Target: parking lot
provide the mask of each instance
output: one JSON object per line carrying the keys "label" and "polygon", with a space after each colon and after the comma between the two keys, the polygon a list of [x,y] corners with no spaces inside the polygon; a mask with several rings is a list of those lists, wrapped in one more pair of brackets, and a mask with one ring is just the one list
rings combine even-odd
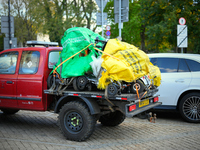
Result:
{"label": "parking lot", "polygon": [[157,112],[157,118],[156,123],[151,123],[144,119],[140,119],[136,117],[131,118],[127,118],[123,123],[116,127],[105,127],[98,123],[93,134],[87,141],[81,142],[75,142],[66,140],[59,129],[57,125],[57,115],[49,112],[19,111],[17,114],[9,116],[4,115],[0,111],[0,149],[11,149],[15,150],[20,149],[32,149],[37,150],[41,149],[54,150],[71,150],[88,149],[115,150],[117,149],[122,150],[126,149],[130,150],[135,149],[178,149],[176,150],[185,149],[200,149],[200,124],[195,124],[184,122],[181,118],[179,114],[175,113],[165,113]]}

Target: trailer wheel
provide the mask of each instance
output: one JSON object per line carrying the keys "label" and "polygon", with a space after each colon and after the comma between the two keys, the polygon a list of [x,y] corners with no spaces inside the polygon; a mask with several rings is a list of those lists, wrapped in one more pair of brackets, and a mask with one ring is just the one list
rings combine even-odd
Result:
{"label": "trailer wheel", "polygon": [[1,109],[2,112],[7,115],[12,115],[18,112],[20,110],[16,109]]}
{"label": "trailer wheel", "polygon": [[137,88],[139,93],[143,92],[145,88],[145,86],[141,80],[136,80],[136,82],[134,82],[131,84],[131,88],[130,89],[131,93],[136,94],[137,93],[136,90],[136,86]]}
{"label": "trailer wheel", "polygon": [[120,111],[114,111],[116,112],[112,112],[108,114],[104,115],[100,117],[99,122],[101,122],[102,125],[109,126],[116,126],[122,123],[125,119],[126,118],[124,114]]}
{"label": "trailer wheel", "polygon": [[76,77],[73,81],[73,86],[74,90],[78,91],[82,91],[86,88],[87,82],[87,78],[84,76],[79,76],[81,77]]}
{"label": "trailer wheel", "polygon": [[96,122],[96,118],[92,115],[90,113],[87,107],[84,103],[76,101],[72,101],[65,104],[60,111],[59,116],[59,125],[62,132],[66,138],[67,140],[78,141],[83,141],[90,137],[94,130]]}

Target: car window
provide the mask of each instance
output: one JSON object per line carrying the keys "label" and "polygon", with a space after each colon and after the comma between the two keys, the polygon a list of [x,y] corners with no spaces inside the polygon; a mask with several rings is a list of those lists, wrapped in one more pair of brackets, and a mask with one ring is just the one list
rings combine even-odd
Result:
{"label": "car window", "polygon": [[6,53],[2,53],[0,56],[0,74],[14,74],[16,70],[16,66],[18,57],[18,52],[4,52]]}
{"label": "car window", "polygon": [[51,51],[49,54],[48,64],[48,68],[51,69],[53,69],[53,66],[58,62],[61,51]]}
{"label": "car window", "polygon": [[19,74],[35,74],[37,72],[39,63],[40,53],[37,51],[23,51],[22,56],[20,62]]}
{"label": "car window", "polygon": [[189,67],[191,72],[200,71],[200,63],[196,61],[188,59],[185,59]]}
{"label": "car window", "polygon": [[190,72],[190,71],[187,64],[186,65],[185,59],[180,59],[179,61],[179,65],[178,72]]}
{"label": "car window", "polygon": [[162,73],[166,73],[177,72],[178,68],[179,59],[175,58],[156,58],[152,59],[152,57],[150,61],[155,65],[158,66],[161,72]]}

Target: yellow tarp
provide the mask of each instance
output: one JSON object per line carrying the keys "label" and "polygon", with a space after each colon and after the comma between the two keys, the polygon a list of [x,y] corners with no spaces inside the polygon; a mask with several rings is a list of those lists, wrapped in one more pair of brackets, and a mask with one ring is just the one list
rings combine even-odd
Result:
{"label": "yellow tarp", "polygon": [[[110,82],[110,80],[116,81],[120,81],[133,82],[133,81],[138,79],[141,77],[150,73],[150,69],[153,70],[155,66],[153,66],[153,68],[151,63],[151,67],[149,67],[150,63],[148,56],[144,52],[133,45],[127,44],[129,43],[122,42],[117,39],[110,39],[107,43],[102,56],[103,61],[101,67],[102,67],[107,70],[105,71],[107,72],[103,72],[101,77],[99,80],[98,88],[103,89],[107,88],[106,87]],[[158,80],[160,80],[161,79],[157,79],[157,85],[160,85]],[[106,55],[109,54],[111,55]]]}

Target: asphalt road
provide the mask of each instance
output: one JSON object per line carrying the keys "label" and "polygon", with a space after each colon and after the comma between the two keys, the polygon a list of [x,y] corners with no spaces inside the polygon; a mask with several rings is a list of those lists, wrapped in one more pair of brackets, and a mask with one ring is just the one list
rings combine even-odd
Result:
{"label": "asphalt road", "polygon": [[169,113],[157,112],[157,118],[156,123],[151,123],[144,119],[140,119],[136,117],[131,118],[127,118],[123,123],[116,127],[107,127],[103,126],[99,123],[96,124],[95,130],[92,136],[87,140],[83,142],[78,142],[70,141],[66,140],[59,129],[57,125],[57,115],[49,112],[20,111],[14,115],[7,116],[0,112],[0,150],[38,150],[42,149],[47,150],[84,150],[82,149],[91,150],[95,149],[104,150],[139,150],[143,149],[152,150],[158,150],[162,149],[171,150],[195,150],[200,149],[200,124],[189,123],[185,122],[181,119],[180,115],[176,113]]}

